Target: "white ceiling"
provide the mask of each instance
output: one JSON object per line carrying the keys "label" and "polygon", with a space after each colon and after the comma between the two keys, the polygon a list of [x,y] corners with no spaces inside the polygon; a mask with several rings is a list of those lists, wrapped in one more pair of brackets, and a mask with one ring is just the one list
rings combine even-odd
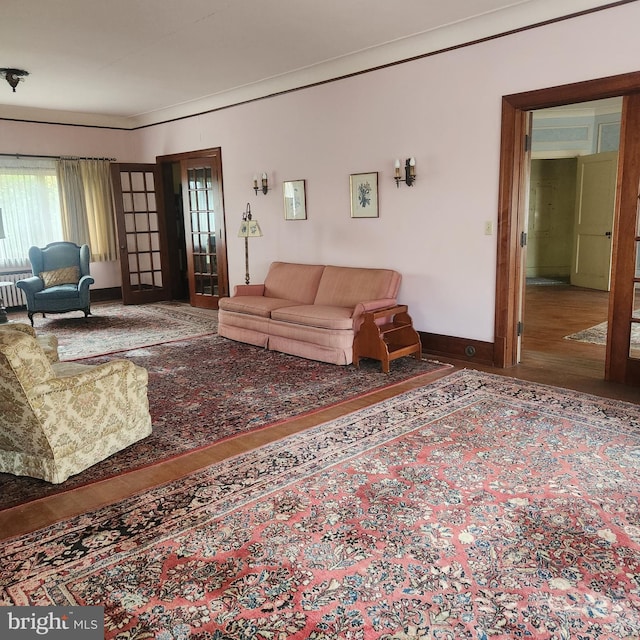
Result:
{"label": "white ceiling", "polygon": [[614,3],[596,0],[2,0],[0,18],[0,66],[24,69],[30,73],[13,93],[9,84],[0,79],[0,118],[8,118],[131,128],[193,114],[315,83],[546,21]]}

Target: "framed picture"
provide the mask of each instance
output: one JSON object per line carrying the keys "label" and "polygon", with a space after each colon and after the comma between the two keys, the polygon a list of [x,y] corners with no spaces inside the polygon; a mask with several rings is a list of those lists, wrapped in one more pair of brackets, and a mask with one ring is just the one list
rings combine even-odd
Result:
{"label": "framed picture", "polygon": [[351,202],[351,218],[374,218],[379,217],[378,200],[378,172],[370,172],[372,173],[350,174],[350,180]]}
{"label": "framed picture", "polygon": [[284,210],[286,220],[307,220],[306,203],[305,180],[295,180],[283,182]]}

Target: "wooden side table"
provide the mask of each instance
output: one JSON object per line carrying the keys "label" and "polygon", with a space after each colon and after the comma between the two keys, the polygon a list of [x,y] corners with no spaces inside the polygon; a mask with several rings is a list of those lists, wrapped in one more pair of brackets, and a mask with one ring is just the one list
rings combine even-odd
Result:
{"label": "wooden side table", "polygon": [[390,361],[412,354],[418,360],[422,359],[422,347],[419,335],[413,327],[412,320],[408,313],[408,305],[399,305],[374,312],[365,313],[363,322],[354,339],[353,348],[353,363],[358,368],[360,358],[366,357],[379,360],[382,366],[382,371],[388,374]]}
{"label": "wooden side table", "polygon": [[12,286],[13,284],[12,282],[2,281],[0,284],[0,324],[6,323],[8,320],[7,313],[4,301],[4,297],[2,294],[2,288]]}

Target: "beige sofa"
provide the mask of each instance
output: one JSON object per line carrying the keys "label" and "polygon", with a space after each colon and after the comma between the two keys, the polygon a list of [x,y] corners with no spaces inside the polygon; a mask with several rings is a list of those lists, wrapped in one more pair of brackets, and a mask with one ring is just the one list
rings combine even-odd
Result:
{"label": "beige sofa", "polygon": [[146,370],[127,360],[114,360],[94,366],[68,362],[51,362],[34,336],[20,330],[1,330],[0,335],[0,472],[39,478],[52,483],[59,483],[150,434],[152,430],[147,393],[148,375]]}
{"label": "beige sofa", "polygon": [[353,361],[353,341],[363,319],[363,313],[394,306],[402,277],[397,271],[388,269],[345,267],[279,262],[273,262],[263,284],[236,286],[232,297],[222,298],[219,302],[219,335],[235,340],[302,357],[347,366]]}

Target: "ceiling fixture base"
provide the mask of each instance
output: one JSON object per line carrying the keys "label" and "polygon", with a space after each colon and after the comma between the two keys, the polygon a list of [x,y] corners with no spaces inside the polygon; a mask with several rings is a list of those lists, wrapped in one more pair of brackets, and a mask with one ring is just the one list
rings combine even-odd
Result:
{"label": "ceiling fixture base", "polygon": [[12,68],[0,68],[0,77],[4,77],[5,79],[12,88],[14,93],[19,82],[29,75],[29,72],[20,69]]}

